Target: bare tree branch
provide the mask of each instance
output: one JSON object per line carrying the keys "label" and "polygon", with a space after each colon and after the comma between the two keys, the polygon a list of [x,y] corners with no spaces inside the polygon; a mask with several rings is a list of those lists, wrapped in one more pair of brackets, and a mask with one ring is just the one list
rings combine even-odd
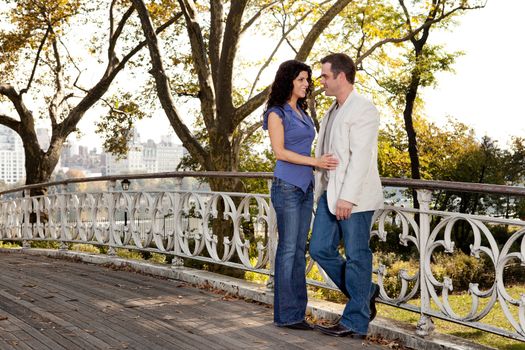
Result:
{"label": "bare tree branch", "polygon": [[[147,40],[143,40],[125,56],[122,59],[119,64],[116,68],[118,70],[123,69],[127,62],[137,53],[143,48],[147,45]],[[155,30],[155,34],[158,34],[162,32],[175,22],[182,17],[182,12],[179,12]]]}
{"label": "bare tree branch", "polygon": [[363,10],[363,15],[362,19],[360,23],[360,27],[362,35],[359,42],[359,46],[356,48],[357,56],[359,57],[366,41],[366,33],[364,29],[365,21],[365,10]]}
{"label": "bare tree branch", "polygon": [[224,36],[228,40],[223,40],[220,59],[219,74],[220,78],[217,87],[221,94],[216,94],[217,98],[217,106],[220,112],[218,116],[221,119],[218,128],[224,128],[229,132],[233,132],[236,125],[233,125],[231,115],[234,111],[234,107],[232,103],[233,81],[233,72],[235,57],[238,50],[242,18],[248,0],[239,0],[231,3],[231,6],[226,21]]}
{"label": "bare tree branch", "polygon": [[211,159],[199,142],[195,138],[185,124],[181,119],[174,102],[171,93],[168,80],[166,76],[162,61],[157,39],[148,11],[143,0],[131,0],[139,15],[149,48],[152,63],[153,67],[151,72],[155,79],[160,102],[177,135],[183,143],[184,147],[190,151],[193,157],[206,169],[212,169]]}
{"label": "bare tree branch", "polygon": [[446,18],[459,11],[483,8],[483,5],[469,7],[467,6],[460,6],[453,9],[447,12],[442,13],[441,15],[431,20],[426,21],[419,27],[413,31],[402,37],[398,38],[388,38],[380,41],[376,43],[362,55],[355,60],[356,65],[359,65],[365,58],[369,56],[378,48],[388,43],[398,43],[410,40],[416,36],[420,32],[436,23],[441,21]]}
{"label": "bare tree branch", "polygon": [[[339,0],[327,10],[318,22],[313,26],[304,40],[295,58],[296,60],[305,61],[312,49],[314,44],[317,39],[335,17],[339,13],[353,0]],[[244,119],[256,109],[263,104],[269,92],[270,87],[268,87],[237,108],[235,112],[233,125],[236,126],[240,124]]]}
{"label": "bare tree branch", "polygon": [[215,95],[212,78],[208,63],[205,44],[200,25],[197,21],[196,16],[197,10],[193,0],[178,0],[186,21],[186,25],[192,51],[193,64],[196,70],[199,82],[201,107],[204,122],[207,128],[210,129],[215,128],[214,121],[216,114],[215,102]]}
{"label": "bare tree branch", "polygon": [[53,131],[55,127],[60,113],[59,110],[59,100],[63,99],[64,94],[63,83],[63,69],[59,52],[56,39],[56,35],[53,36],[55,37],[52,42],[53,52],[55,59],[55,68],[52,70],[55,75],[55,85],[56,89],[48,109],[51,121]]}
{"label": "bare tree branch", "polygon": [[399,2],[402,8],[404,14],[406,18],[406,24],[407,24],[410,31],[411,33],[413,30],[413,29],[409,12],[404,2],[404,0],[399,0]]}
{"label": "bare tree branch", "polygon": [[20,132],[18,131],[21,124],[21,122],[15,119],[3,114],[0,114],[0,124],[5,126],[9,128],[18,133]]}
{"label": "bare tree branch", "polygon": [[32,114],[28,108],[25,105],[20,94],[16,92],[15,88],[8,84],[0,84],[0,95],[4,95],[11,101],[14,106],[16,111],[20,118],[21,123],[24,125],[34,125],[34,120]]}
{"label": "bare tree branch", "polygon": [[[281,45],[290,33],[314,10],[312,9],[308,11],[301,17],[286,31],[285,31],[284,27],[285,23],[283,23],[283,33],[279,41],[275,46],[272,52],[264,63],[260,68],[252,85],[249,95],[248,100],[252,97],[254,91],[257,83],[261,76],[263,71],[266,69],[273,59],[273,58]],[[319,5],[321,5],[329,1],[326,1]]]}
{"label": "bare tree branch", "polygon": [[35,74],[38,64],[41,52],[43,48],[49,34],[51,30],[51,26],[48,26],[45,33],[43,38],[39,46],[35,60],[30,77],[27,84],[25,88],[20,91],[20,95],[22,95],[26,93],[30,88],[32,82],[34,78]]}
{"label": "bare tree branch", "polygon": [[274,1],[260,8],[255,15],[250,18],[241,29],[241,34],[243,34],[262,14],[267,8],[271,7],[277,3],[279,1]]}
{"label": "bare tree branch", "polygon": [[[77,124],[87,110],[103,96],[116,76],[125,66],[130,59],[147,44],[146,39],[140,43],[124,57],[117,65],[115,60],[108,62],[106,70],[102,78],[89,90],[85,91],[86,95],[77,106],[75,106],[61,124],[61,133],[70,133],[75,129]],[[183,14],[177,14],[157,29],[157,33],[165,30],[170,25],[176,22],[176,20]]]}
{"label": "bare tree branch", "polygon": [[352,0],[338,0],[335,4],[331,6],[328,10],[313,26],[304,40],[295,58],[300,61],[305,61],[310,53],[316,41],[322,33],[331,22]]}
{"label": "bare tree branch", "polygon": [[246,127],[243,134],[244,134],[244,136],[241,142],[241,143],[248,139],[261,127],[262,127],[263,122],[262,121],[258,121],[253,124]]}
{"label": "bare tree branch", "polygon": [[113,32],[113,19],[112,6],[110,13],[110,24],[111,22],[110,29],[110,42],[108,52],[109,59],[111,60],[115,53],[114,51],[117,41],[120,36],[127,21],[134,11],[135,9],[132,5],[124,14],[122,18],[119,22],[115,32]]}
{"label": "bare tree branch", "polygon": [[231,149],[232,157],[235,163],[239,162],[238,161],[238,157],[233,156],[238,154],[241,148],[242,144],[254,134],[262,125],[262,121],[258,121],[251,125],[247,126],[241,130],[233,134],[231,142]]}
{"label": "bare tree branch", "polygon": [[217,90],[217,86],[219,78],[220,49],[222,45],[224,25],[223,22],[223,6],[222,1],[215,1],[211,0],[210,3],[210,18],[211,20],[210,27],[209,50],[208,48],[213,81],[215,90]]}

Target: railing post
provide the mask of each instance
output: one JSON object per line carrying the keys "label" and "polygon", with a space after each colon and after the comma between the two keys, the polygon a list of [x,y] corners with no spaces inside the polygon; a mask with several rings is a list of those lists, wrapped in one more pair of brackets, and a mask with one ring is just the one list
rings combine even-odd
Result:
{"label": "railing post", "polygon": [[[269,226],[268,230],[269,234],[268,241],[269,266],[270,272],[269,278],[266,284],[267,289],[272,290],[274,289],[274,283],[275,261],[275,256],[277,247],[278,237],[277,229],[276,216],[275,212],[271,198],[270,197],[269,204],[270,202],[269,221]],[[268,188],[271,193],[272,180],[267,180]]]}
{"label": "railing post", "polygon": [[115,206],[114,204],[115,198],[116,180],[110,180],[109,184],[108,195],[109,196],[108,201],[108,222],[109,226],[108,229],[109,241],[108,256],[115,257],[116,255],[114,233],[114,224],[115,226],[114,217],[114,210]]}
{"label": "railing post", "polygon": [[428,252],[427,253],[428,240],[430,233],[430,215],[426,213],[429,209],[432,195],[432,191],[417,189],[417,197],[420,204],[419,223],[419,273],[421,305],[420,307],[421,313],[416,329],[416,333],[421,336],[428,336],[434,329],[434,323],[428,313],[431,309],[427,277],[425,273],[424,264],[426,260]]}
{"label": "railing post", "polygon": [[31,200],[30,197],[30,190],[24,190],[22,194],[23,195],[22,202],[23,218],[22,231],[21,229],[22,237],[22,248],[27,249],[31,247],[29,240],[29,232],[31,223],[30,222],[30,214],[29,204]]}
{"label": "railing post", "polygon": [[67,184],[61,184],[60,187],[60,195],[58,195],[59,200],[60,218],[60,243],[59,250],[63,251],[69,249],[66,243],[67,235],[67,219],[66,215],[67,209],[66,203],[67,191]]}
{"label": "railing post", "polygon": [[[180,245],[178,234],[181,230],[176,227],[180,224],[177,220],[179,217],[178,213],[184,210],[183,197],[184,196],[180,196],[174,212],[175,220],[176,218],[173,234],[173,243],[174,241],[173,252],[174,254],[172,260],[171,266],[174,268],[183,267],[184,265],[184,259],[179,256],[182,252]],[[181,179],[181,185],[182,183],[182,177]]]}

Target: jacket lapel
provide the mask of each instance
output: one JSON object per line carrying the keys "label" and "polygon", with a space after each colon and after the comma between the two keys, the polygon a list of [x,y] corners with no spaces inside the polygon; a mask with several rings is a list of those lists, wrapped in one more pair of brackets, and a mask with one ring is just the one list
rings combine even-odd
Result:
{"label": "jacket lapel", "polygon": [[[336,115],[337,119],[335,119],[332,125],[332,131],[330,137],[330,149],[333,149],[332,146],[334,140],[335,134],[334,130],[338,130],[341,126],[340,124],[342,123],[344,118],[343,116],[347,115],[350,111],[352,106],[352,101],[356,95],[358,93],[354,90],[352,90],[352,91],[347,98],[342,106],[340,106],[338,110]],[[335,103],[331,106],[335,108]]]}

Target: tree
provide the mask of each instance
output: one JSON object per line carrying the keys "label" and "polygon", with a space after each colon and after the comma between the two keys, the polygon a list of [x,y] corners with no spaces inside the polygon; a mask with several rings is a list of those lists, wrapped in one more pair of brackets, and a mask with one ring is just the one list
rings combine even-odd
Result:
{"label": "tree", "polygon": [[[12,112],[0,113],[0,123],[14,130],[22,138],[25,155],[26,185],[47,182],[58,161],[62,147],[68,136],[77,130],[77,125],[87,111],[100,102],[117,76],[131,59],[145,46],[145,42],[138,43],[128,38],[134,34],[134,28],[127,23],[134,11],[133,6],[125,7],[121,1],[112,0],[108,8],[104,8],[100,3],[77,0],[26,0],[16,1],[8,0],[10,7],[2,18],[0,36],[0,69],[3,73],[0,82],[0,102],[10,102]],[[104,70],[99,79],[87,89],[81,85],[92,83],[83,78],[82,64],[84,60],[74,57],[71,53],[79,49],[79,36],[84,33],[89,36],[85,40],[106,43]],[[35,128],[36,121],[40,118],[48,120],[52,132],[49,149],[43,150],[39,144]],[[107,35],[97,36],[101,31],[91,28],[96,33],[91,36],[87,23],[96,21],[101,10],[108,11],[107,28]],[[164,30],[181,16],[180,12],[158,27],[157,32]],[[32,100],[40,107],[32,110],[27,103]],[[96,53],[100,50],[96,46],[89,48],[91,53]],[[32,190],[32,194],[40,194],[43,190]],[[119,110],[113,105],[108,105],[111,110]],[[123,55],[117,54],[120,50],[128,52]],[[85,31],[79,32],[77,26],[81,26]],[[99,69],[91,67],[93,74]]]}
{"label": "tree", "polygon": [[[452,119],[442,128],[419,117],[415,117],[414,127],[418,137],[421,176],[423,179],[496,184],[520,186],[525,181],[525,138],[514,137],[508,149],[499,147],[497,142],[486,136],[477,140],[472,129]],[[508,218],[522,218],[524,214],[525,199],[479,193],[447,191],[434,191],[432,203],[434,210],[481,215],[488,214]],[[380,175],[388,177],[408,177],[410,173],[410,158],[408,154],[408,143],[405,133],[403,120],[399,116],[395,121],[388,123],[379,133],[379,163]],[[468,237],[473,233],[468,222],[461,221],[452,227],[457,247],[468,254],[472,240]],[[504,243],[508,237],[508,227],[502,227],[494,230],[495,237]],[[435,226],[441,219],[438,215],[432,224]]]}
{"label": "tree", "polygon": [[[346,0],[327,1],[314,5],[310,2],[265,1],[250,5],[247,0],[232,1],[229,7],[222,1],[210,1],[208,8],[199,7],[191,0],[179,0],[178,3],[185,18],[187,34],[187,42],[191,52],[191,60],[186,60],[187,56],[182,57],[172,57],[172,61],[191,63],[191,68],[184,71],[191,73],[191,78],[194,83],[183,94],[193,94],[199,99],[205,143],[199,141],[182,120],[173,96],[165,65],[147,8],[143,0],[132,0],[138,12],[150,52],[152,66],[151,73],[155,80],[159,100],[173,128],[190,154],[204,170],[217,171],[239,171],[239,153],[242,143],[262,125],[260,119],[250,123],[249,116],[264,103],[269,87],[264,88],[255,93],[256,89],[252,88],[246,97],[234,88],[236,60],[240,39],[258,19],[267,19],[272,16],[279,19],[282,33],[268,59],[260,67],[260,71],[267,67],[278,47],[284,42],[289,43],[295,53],[295,59],[304,61],[308,58],[316,41],[337,16],[351,4],[362,2]],[[426,23],[399,37],[382,38],[372,45],[368,43],[360,58],[364,59],[379,47],[387,43],[404,41],[415,35],[430,24]],[[213,190],[237,191],[242,189],[241,182],[236,179],[212,179],[209,184]],[[302,32],[295,33],[295,46],[290,38],[299,25],[303,23]],[[267,21],[257,29],[266,28]],[[199,20],[206,15],[206,20]]]}
{"label": "tree", "polygon": [[[423,103],[417,99],[419,88],[431,86],[438,84],[434,73],[441,71],[451,71],[455,58],[461,53],[446,53],[442,47],[437,45],[430,45],[428,41],[432,28],[447,28],[453,19],[465,11],[482,8],[486,5],[478,1],[463,1],[433,0],[422,4],[414,4],[416,14],[411,14],[404,0],[398,0],[406,20],[404,24],[410,31],[418,22],[429,23],[420,33],[410,38],[411,49],[407,48],[401,59],[405,65],[406,69],[396,70],[395,73],[383,80],[378,81],[379,85],[391,93],[398,107],[402,107],[406,134],[408,141],[408,150],[410,157],[411,179],[421,179],[420,158],[418,150],[418,140],[414,124],[414,115],[417,103]],[[414,208],[420,208],[415,191],[413,191]],[[395,63],[398,67],[404,65],[399,61]]]}

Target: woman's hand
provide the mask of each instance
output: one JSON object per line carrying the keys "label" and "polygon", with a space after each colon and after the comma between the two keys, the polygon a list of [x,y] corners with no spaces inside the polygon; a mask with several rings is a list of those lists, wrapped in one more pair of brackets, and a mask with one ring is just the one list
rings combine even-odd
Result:
{"label": "woman's hand", "polygon": [[331,154],[328,153],[323,155],[319,158],[316,158],[316,167],[329,170],[332,170],[336,168],[339,162],[337,158],[336,158]]}

